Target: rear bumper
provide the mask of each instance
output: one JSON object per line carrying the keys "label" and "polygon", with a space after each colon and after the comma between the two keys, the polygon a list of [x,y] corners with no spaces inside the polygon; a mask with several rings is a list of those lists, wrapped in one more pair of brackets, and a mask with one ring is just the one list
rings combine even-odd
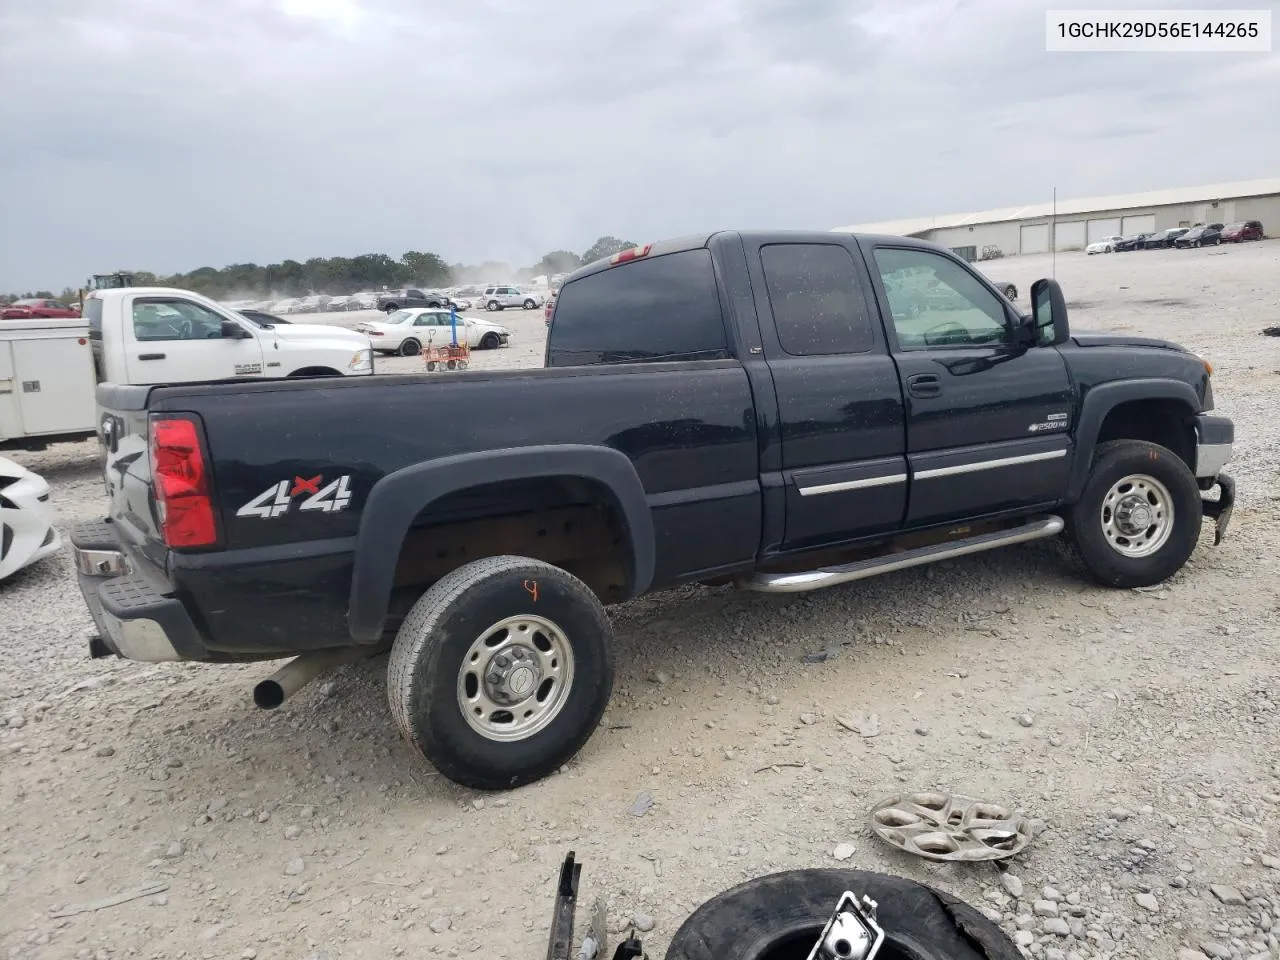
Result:
{"label": "rear bumper", "polygon": [[201,660],[206,658],[207,651],[198,631],[180,600],[143,570],[136,568],[117,537],[112,522],[102,521],[78,526],[70,533],[79,586],[99,635],[90,641],[90,655],[99,656],[111,654],[127,659],[146,662]]}

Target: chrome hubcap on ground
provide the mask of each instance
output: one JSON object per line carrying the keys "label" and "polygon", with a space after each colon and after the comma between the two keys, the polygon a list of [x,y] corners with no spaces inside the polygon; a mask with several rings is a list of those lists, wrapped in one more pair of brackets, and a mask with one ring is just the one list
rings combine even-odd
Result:
{"label": "chrome hubcap on ground", "polygon": [[564,633],[551,621],[530,614],[504,618],[481,634],[469,647],[459,673],[457,693],[459,706],[471,729],[488,739],[501,742],[521,741],[543,730],[562,710],[573,682],[574,666],[572,650]]}
{"label": "chrome hubcap on ground", "polygon": [[1123,478],[1112,486],[1103,501],[1101,511],[1101,521],[1104,534],[1111,547],[1123,556],[1134,558],[1147,557],[1159,551],[1168,540],[1173,530],[1174,510],[1171,496],[1167,488],[1159,481],[1147,475],[1131,475]]}

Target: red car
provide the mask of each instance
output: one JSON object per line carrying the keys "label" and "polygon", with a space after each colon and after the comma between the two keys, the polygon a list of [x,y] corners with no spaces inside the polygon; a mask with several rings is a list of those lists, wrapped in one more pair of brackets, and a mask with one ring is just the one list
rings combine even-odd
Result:
{"label": "red car", "polygon": [[1231,223],[1225,226],[1221,232],[1221,242],[1240,242],[1263,239],[1263,230],[1262,225],[1258,220]]}
{"label": "red car", "polygon": [[78,309],[55,299],[36,298],[18,300],[0,310],[0,319],[63,318],[77,318],[81,315]]}

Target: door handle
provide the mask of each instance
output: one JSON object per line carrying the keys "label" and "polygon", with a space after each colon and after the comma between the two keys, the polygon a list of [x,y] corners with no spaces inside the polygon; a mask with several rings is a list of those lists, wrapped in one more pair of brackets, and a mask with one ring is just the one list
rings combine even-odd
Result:
{"label": "door handle", "polygon": [[915,397],[923,398],[940,396],[941,390],[941,384],[939,376],[935,374],[919,374],[909,377],[907,381],[909,393]]}
{"label": "door handle", "polygon": [[138,358],[140,361],[157,360],[165,359],[166,355],[163,353],[148,353],[144,354],[140,354]]}

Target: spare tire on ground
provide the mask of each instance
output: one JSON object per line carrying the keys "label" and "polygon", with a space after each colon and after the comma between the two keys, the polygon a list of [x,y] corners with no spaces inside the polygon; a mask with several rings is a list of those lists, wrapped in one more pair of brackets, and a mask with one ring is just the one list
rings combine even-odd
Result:
{"label": "spare tire on ground", "polygon": [[845,891],[850,891],[859,899],[866,895],[878,903],[876,918],[886,937],[874,960],[1022,960],[1020,951],[998,926],[969,905],[949,895],[913,881],[877,873],[840,869],[814,869],[783,872],[756,878],[720,894],[698,908],[679,928],[669,946],[665,960],[807,960]]}

